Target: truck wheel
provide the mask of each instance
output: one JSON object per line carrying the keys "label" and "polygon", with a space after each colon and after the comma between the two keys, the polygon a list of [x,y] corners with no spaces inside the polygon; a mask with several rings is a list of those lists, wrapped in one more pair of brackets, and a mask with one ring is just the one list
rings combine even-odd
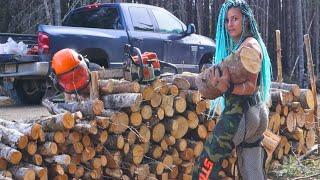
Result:
{"label": "truck wheel", "polygon": [[16,80],[15,84],[15,88],[18,96],[22,103],[27,104],[39,104],[41,101],[45,93],[44,88],[42,87],[45,83],[45,81],[41,80]]}
{"label": "truck wheel", "polygon": [[90,71],[96,71],[104,69],[99,65],[95,63],[89,62],[88,67]]}

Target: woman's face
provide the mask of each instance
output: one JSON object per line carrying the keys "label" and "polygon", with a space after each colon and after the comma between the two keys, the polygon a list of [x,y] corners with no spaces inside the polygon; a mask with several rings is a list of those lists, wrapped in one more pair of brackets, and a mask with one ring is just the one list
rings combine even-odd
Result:
{"label": "woman's face", "polygon": [[239,41],[240,38],[242,33],[242,14],[240,9],[238,8],[230,8],[227,13],[227,16],[225,20],[225,27],[228,31],[230,35],[235,41]]}

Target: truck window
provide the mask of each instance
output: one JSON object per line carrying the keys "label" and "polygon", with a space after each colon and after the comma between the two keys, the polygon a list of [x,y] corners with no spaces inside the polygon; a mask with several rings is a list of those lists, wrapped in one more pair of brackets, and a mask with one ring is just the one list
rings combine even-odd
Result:
{"label": "truck window", "polygon": [[148,11],[147,13],[147,9],[142,7],[131,7],[130,6],[129,11],[131,18],[131,20],[133,24],[134,30],[147,31],[154,31],[154,28],[150,17]]}
{"label": "truck window", "polygon": [[186,25],[181,24],[175,17],[167,12],[163,11],[159,9],[152,9],[153,14],[156,20],[159,27],[160,32],[165,33],[171,33],[178,34],[183,32],[186,27],[183,27]]}
{"label": "truck window", "polygon": [[76,11],[69,16],[63,24],[64,26],[81,27],[93,28],[112,29],[124,29],[123,24],[122,26],[121,18],[117,9],[118,8],[110,7],[100,7],[102,8],[93,9],[87,10],[89,9],[83,9],[79,11]]}

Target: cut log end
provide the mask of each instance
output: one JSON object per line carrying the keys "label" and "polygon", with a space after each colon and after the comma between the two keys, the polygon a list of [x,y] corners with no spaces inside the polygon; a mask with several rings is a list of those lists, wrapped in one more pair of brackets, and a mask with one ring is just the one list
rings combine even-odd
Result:
{"label": "cut log end", "polygon": [[24,149],[28,144],[28,137],[26,136],[21,136],[18,141],[17,143],[17,147],[20,149]]}
{"label": "cut log end", "polygon": [[22,153],[18,151],[17,151],[10,153],[9,160],[9,162],[11,162],[13,164],[18,164],[20,161],[22,157]]}
{"label": "cut log end", "polygon": [[65,113],[64,112],[62,123],[64,128],[69,129],[70,129],[74,126],[75,122],[75,121],[71,113],[69,112]]}

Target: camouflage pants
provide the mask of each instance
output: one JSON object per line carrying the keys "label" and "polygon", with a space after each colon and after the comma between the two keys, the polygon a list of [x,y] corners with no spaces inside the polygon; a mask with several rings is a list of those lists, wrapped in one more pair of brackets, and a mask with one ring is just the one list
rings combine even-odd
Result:
{"label": "camouflage pants", "polygon": [[233,104],[231,107],[227,107],[221,116],[213,131],[209,136],[206,141],[204,145],[204,149],[202,153],[195,164],[193,171],[192,179],[197,180],[204,180],[208,179],[213,180],[219,179],[218,172],[221,168],[221,164],[223,159],[230,155],[234,146],[233,142],[232,140],[238,129],[243,113],[241,106]]}

